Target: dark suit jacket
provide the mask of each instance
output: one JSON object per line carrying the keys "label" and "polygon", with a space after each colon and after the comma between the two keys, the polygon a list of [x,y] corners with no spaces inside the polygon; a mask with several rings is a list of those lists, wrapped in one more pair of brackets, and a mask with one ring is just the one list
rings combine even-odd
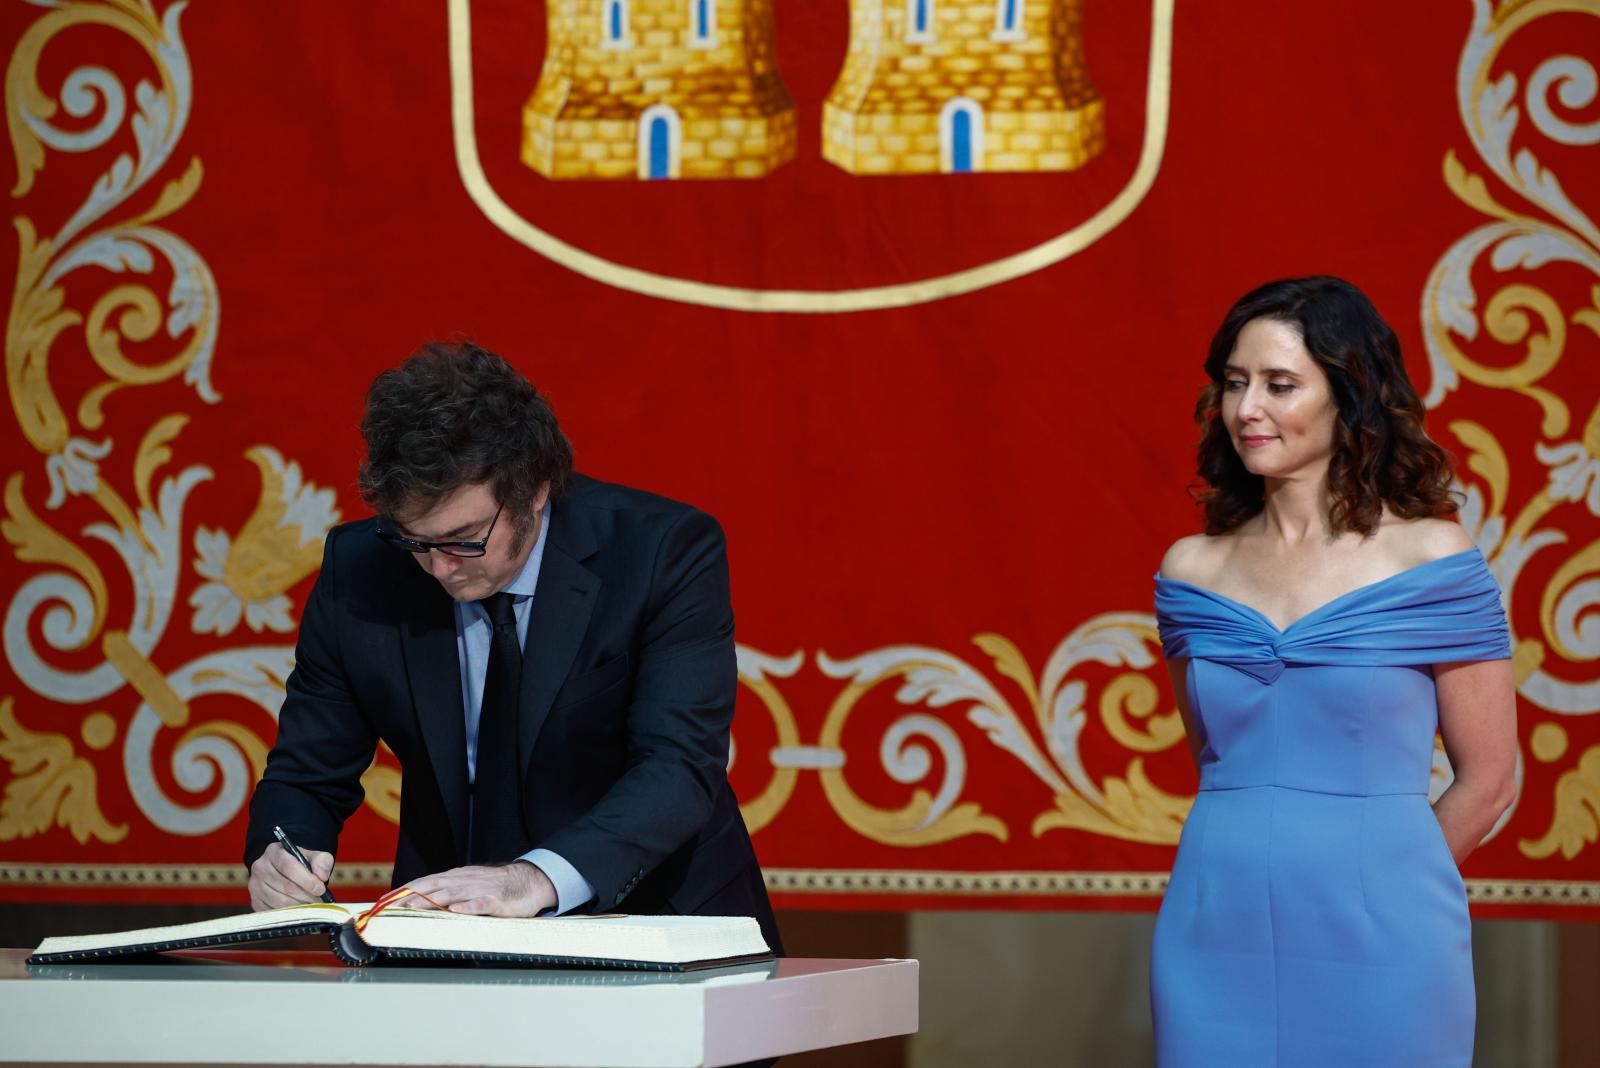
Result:
{"label": "dark suit jacket", "polygon": [[[775,952],[781,950],[759,867],[725,773],[737,678],[725,540],[713,518],[677,502],[578,476],[567,496],[551,505],[547,541],[527,629],[520,712],[526,824],[534,845],[551,849],[573,864],[596,890],[588,910],[754,915]],[[276,742],[251,803],[245,863],[261,855],[278,823],[302,846],[334,852],[341,826],[363,800],[359,781],[381,740],[393,750],[404,770],[394,883],[465,864],[468,804],[463,703],[452,601],[407,553],[378,541],[368,520],[339,526],[327,537],[323,565],[304,613]]]}

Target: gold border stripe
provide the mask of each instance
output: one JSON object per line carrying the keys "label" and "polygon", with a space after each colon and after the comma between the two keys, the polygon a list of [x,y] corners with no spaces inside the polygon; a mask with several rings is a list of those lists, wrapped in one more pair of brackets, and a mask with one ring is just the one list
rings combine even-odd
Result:
{"label": "gold border stripe", "polygon": [[[1160,897],[1166,886],[1168,874],[1148,872],[1006,871],[988,872],[765,868],[763,872],[768,890],[779,893],[1023,897]],[[0,864],[0,887],[55,889],[125,888],[224,889],[245,886],[247,872],[239,865]],[[1518,881],[1474,879],[1466,881],[1469,900],[1484,905],[1600,906],[1600,882],[1545,880]],[[334,886],[388,886],[392,867],[379,864],[341,865],[332,881]]]}
{"label": "gold border stripe", "polygon": [[[1131,872],[1061,872],[1037,871],[981,872],[883,870],[865,871],[822,869],[767,869],[763,870],[768,890],[779,892],[812,893],[984,896],[1159,897],[1165,892],[1167,873]],[[1600,882],[1541,880],[1519,881],[1466,879],[1468,899],[1477,904],[1495,904],[1600,906]]]}
{"label": "gold border stripe", "polygon": [[978,872],[885,870],[788,869],[764,868],[763,872],[768,889],[775,892],[869,894],[918,894],[973,896],[1140,896],[1160,897],[1169,878],[1165,872],[1061,872],[1039,871]]}
{"label": "gold border stripe", "polygon": [[1578,905],[1600,905],[1600,882],[1560,881],[1556,880],[1516,881],[1473,879],[1466,881],[1469,900],[1481,904]]}
{"label": "gold border stripe", "polygon": [[[31,887],[55,889],[94,888],[164,888],[181,889],[246,887],[247,872],[241,864],[206,865],[32,864],[0,864],[0,887]],[[339,867],[332,881],[332,886],[388,886],[393,868],[388,865],[347,865]]]}

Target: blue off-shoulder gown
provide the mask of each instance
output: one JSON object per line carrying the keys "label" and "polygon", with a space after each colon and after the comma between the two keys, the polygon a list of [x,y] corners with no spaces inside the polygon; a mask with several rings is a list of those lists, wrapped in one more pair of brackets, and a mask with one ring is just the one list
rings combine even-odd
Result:
{"label": "blue off-shoulder gown", "polygon": [[1150,977],[1157,1055],[1160,1068],[1284,1066],[1469,1066],[1476,1013],[1465,889],[1427,798],[1438,716],[1432,664],[1507,658],[1511,650],[1499,590],[1480,553],[1469,550],[1425,563],[1339,597],[1280,630],[1259,612],[1205,588],[1157,577],[1156,608],[1165,656],[1186,659],[1189,706],[1204,732],[1198,796],[1187,820],[1155,929]]}

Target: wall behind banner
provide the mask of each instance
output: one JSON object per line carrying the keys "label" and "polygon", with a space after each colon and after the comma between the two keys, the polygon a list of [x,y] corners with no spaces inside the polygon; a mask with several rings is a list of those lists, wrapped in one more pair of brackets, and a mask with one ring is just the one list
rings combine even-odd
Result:
{"label": "wall behind banner", "polygon": [[[0,693],[0,899],[188,903],[241,901],[243,806],[270,744],[297,620],[330,525],[363,514],[353,487],[361,393],[372,375],[430,337],[466,334],[506,354],[552,395],[587,472],[690,500],[718,516],[730,536],[742,682],[731,776],[779,903],[810,908],[1104,909],[1155,906],[1195,784],[1158,657],[1148,581],[1165,546],[1197,523],[1188,499],[1200,354],[1221,312],[1244,289],[1274,275],[1332,271],[1360,283],[1399,329],[1435,435],[1460,457],[1464,521],[1500,580],[1514,634],[1522,746],[1517,803],[1466,869],[1479,915],[1594,918],[1600,907],[1600,242],[1595,191],[1600,189],[1600,21],[1594,4],[1236,4],[1028,2],[1017,26],[991,26],[1005,5],[936,5],[931,29],[889,4],[883,48],[864,48],[864,4],[720,0],[705,27],[665,0],[626,5],[631,23],[553,20],[528,0],[262,5],[86,2],[3,7],[15,270],[7,327]],[[385,882],[399,794],[394,758],[381,752],[339,856],[345,886]]]}

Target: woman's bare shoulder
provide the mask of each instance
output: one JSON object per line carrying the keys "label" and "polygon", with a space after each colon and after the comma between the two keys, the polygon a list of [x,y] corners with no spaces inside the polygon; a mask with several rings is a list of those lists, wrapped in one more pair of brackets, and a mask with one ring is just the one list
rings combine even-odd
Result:
{"label": "woman's bare shoulder", "polygon": [[1433,518],[1385,521],[1384,531],[1396,564],[1401,567],[1412,567],[1474,548],[1474,543],[1463,527],[1453,520]]}
{"label": "woman's bare shoulder", "polygon": [[1203,533],[1177,539],[1167,551],[1161,562],[1159,573],[1163,578],[1204,586],[1216,569],[1226,537],[1214,537]]}

